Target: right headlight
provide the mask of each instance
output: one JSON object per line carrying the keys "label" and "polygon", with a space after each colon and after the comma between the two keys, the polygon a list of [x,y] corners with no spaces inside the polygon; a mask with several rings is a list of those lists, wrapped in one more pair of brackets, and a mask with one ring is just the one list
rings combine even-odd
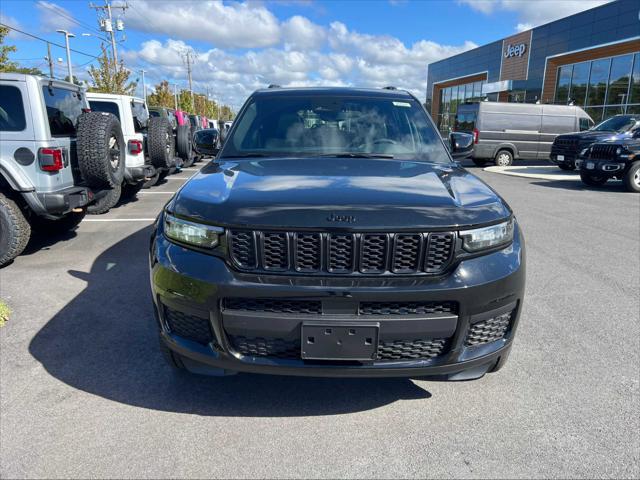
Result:
{"label": "right headlight", "polygon": [[460,236],[463,241],[463,248],[470,252],[477,252],[482,250],[489,249],[502,245],[510,244],[513,239],[514,231],[514,219],[495,225],[460,232]]}
{"label": "right headlight", "polygon": [[197,223],[178,218],[166,212],[164,214],[164,234],[170,239],[186,244],[209,249],[216,247],[219,243],[219,237],[224,233],[224,228]]}

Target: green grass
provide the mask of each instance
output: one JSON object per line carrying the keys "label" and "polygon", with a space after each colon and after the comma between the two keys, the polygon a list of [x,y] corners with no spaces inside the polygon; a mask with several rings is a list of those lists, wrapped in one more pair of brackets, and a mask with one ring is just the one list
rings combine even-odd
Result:
{"label": "green grass", "polygon": [[5,323],[9,320],[9,316],[11,312],[9,308],[5,303],[0,300],[0,327],[3,327]]}

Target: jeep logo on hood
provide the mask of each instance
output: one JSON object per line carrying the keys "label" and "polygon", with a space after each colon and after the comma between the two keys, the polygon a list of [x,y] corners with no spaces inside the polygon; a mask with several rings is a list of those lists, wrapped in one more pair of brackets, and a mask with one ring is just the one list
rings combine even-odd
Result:
{"label": "jeep logo on hood", "polygon": [[329,222],[344,223],[355,223],[356,221],[356,217],[352,215],[340,215],[333,213],[331,213],[327,218],[328,223]]}
{"label": "jeep logo on hood", "polygon": [[515,56],[519,57],[523,55],[525,53],[526,49],[526,44],[522,43],[515,45],[508,44],[505,49],[504,56],[506,58],[515,57]]}

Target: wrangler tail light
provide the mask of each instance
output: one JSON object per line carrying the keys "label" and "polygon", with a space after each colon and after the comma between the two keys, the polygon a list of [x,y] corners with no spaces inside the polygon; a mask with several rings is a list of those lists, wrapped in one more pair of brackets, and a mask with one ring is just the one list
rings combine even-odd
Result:
{"label": "wrangler tail light", "polygon": [[479,133],[478,129],[474,128],[473,131],[473,138],[474,144],[477,144],[479,139]]}
{"label": "wrangler tail light", "polygon": [[38,149],[38,155],[39,163],[41,170],[46,171],[52,172],[56,172],[64,168],[62,149],[58,148],[43,148]]}
{"label": "wrangler tail light", "polygon": [[143,150],[142,141],[138,140],[129,140],[128,145],[128,149],[130,154],[135,155],[141,154]]}

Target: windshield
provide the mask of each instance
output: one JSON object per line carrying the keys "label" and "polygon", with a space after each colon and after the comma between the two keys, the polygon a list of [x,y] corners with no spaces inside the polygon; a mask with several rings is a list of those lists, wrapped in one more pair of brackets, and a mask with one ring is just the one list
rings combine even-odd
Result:
{"label": "windshield", "polygon": [[292,96],[254,96],[237,120],[233,135],[226,142],[221,157],[240,157],[261,156],[280,157],[345,156],[414,159],[440,163],[449,163],[450,159],[437,132],[433,127],[421,105],[411,98],[312,95]]}
{"label": "windshield", "polygon": [[637,121],[637,117],[627,116],[615,116],[608,119],[594,127],[593,128],[594,131],[614,131],[620,133],[627,132],[635,125]]}

